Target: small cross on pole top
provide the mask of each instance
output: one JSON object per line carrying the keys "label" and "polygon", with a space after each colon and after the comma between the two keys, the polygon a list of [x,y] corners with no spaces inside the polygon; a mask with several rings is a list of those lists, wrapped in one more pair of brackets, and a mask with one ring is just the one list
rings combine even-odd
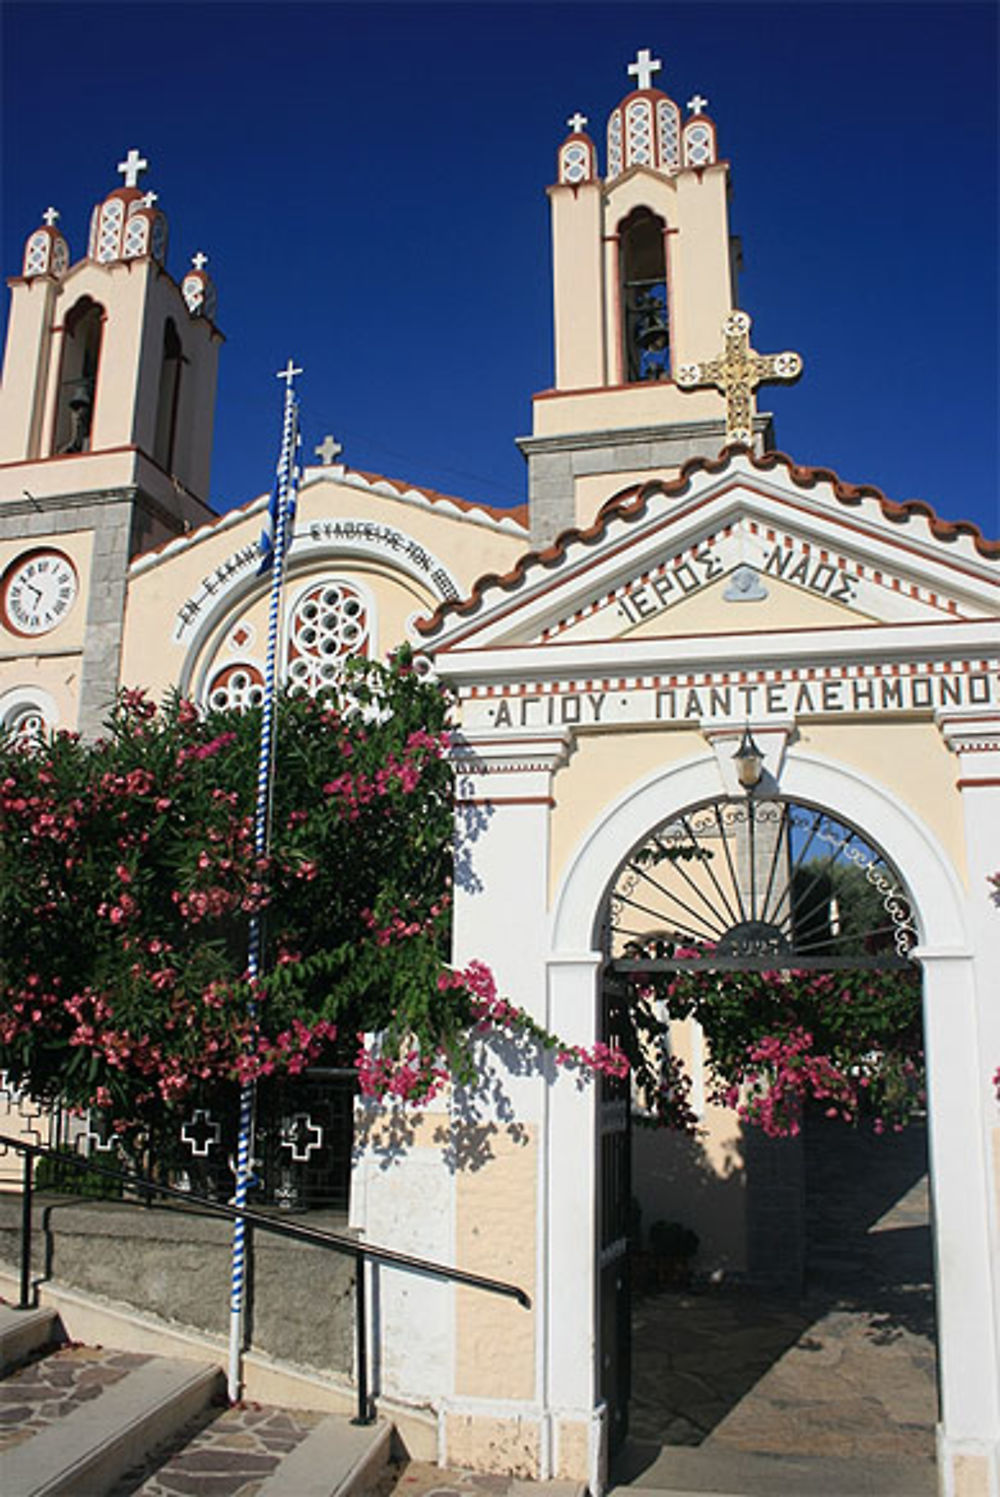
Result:
{"label": "small cross on pole top", "polygon": [[191,263],[194,269],[201,271],[207,262],[209,257],[202,252],[199,251],[192,256]]}
{"label": "small cross on pole top", "polygon": [[774,355],[761,355],[750,348],[749,335],[752,319],[743,311],[733,311],[723,324],[724,349],[721,355],[706,361],[679,365],[674,382],[682,389],[714,387],[726,396],[726,444],[752,445],[755,408],[754,391],[760,383],[795,380],[802,373],[803,363],[800,354],[789,351]]}
{"label": "small cross on pole top", "polygon": [[294,366],[293,360],[290,357],[284,370],[278,371],[276,377],[282,379],[286,382],[286,388],[290,390],[293,381],[295,377],[303,372],[302,368]]}
{"label": "small cross on pole top", "polygon": [[131,188],[136,187],[139,175],[148,169],[149,162],[141,156],[135,148],[130,148],[125,160],[117,165],[116,170],[124,176],[124,186]]}
{"label": "small cross on pole top", "polygon": [[641,90],[649,89],[652,85],[652,79],[654,74],[662,69],[662,64],[660,60],[652,58],[648,47],[638,51],[634,62],[628,65],[628,74],[636,78],[636,87]]}
{"label": "small cross on pole top", "polygon": [[314,452],[320,459],[323,466],[329,466],[333,464],[334,460],[343,451],[343,446],[330,434],[326,434],[321,444],[315,447]]}
{"label": "small cross on pole top", "polygon": [[710,100],[696,93],[688,102],[687,106],[693,115],[699,115],[703,114]]}
{"label": "small cross on pole top", "polygon": [[42,217],[45,224],[50,227],[54,227],[60,217],[60,212],[53,207],[49,207],[45,211]]}
{"label": "small cross on pole top", "polygon": [[588,117],[578,111],[567,119],[567,124],[573,133],[581,133],[588,122]]}

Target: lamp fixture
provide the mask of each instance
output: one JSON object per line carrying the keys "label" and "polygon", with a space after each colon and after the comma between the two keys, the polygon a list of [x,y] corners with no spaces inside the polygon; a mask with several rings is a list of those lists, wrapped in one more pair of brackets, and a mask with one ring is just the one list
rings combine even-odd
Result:
{"label": "lamp fixture", "polygon": [[733,755],[740,785],[751,793],[759,784],[763,775],[764,755],[754,740],[748,725],[745,726],[739,746]]}

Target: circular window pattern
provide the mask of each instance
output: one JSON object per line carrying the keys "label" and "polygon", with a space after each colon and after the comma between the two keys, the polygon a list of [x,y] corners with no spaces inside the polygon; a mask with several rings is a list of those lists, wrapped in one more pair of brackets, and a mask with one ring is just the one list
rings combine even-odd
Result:
{"label": "circular window pattern", "polygon": [[337,679],[341,663],[350,656],[367,656],[370,642],[370,625],[368,605],[359,590],[347,582],[329,579],[308,589],[297,602],[290,618],[288,646],[288,678],[290,683],[312,693]]}
{"label": "circular window pattern", "polygon": [[262,671],[255,665],[247,663],[234,663],[221,668],[212,679],[206,693],[206,702],[209,710],[223,710],[231,708],[242,710],[261,705],[264,698],[264,680]]}

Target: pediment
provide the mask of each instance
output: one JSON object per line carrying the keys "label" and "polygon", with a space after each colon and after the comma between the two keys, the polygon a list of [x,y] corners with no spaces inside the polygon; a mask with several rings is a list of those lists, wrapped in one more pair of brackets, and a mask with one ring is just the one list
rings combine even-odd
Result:
{"label": "pediment", "polygon": [[758,460],[743,450],[730,450],[714,463],[695,461],[673,482],[654,482],[629,489],[605,503],[593,527],[566,533],[546,552],[526,554],[509,574],[482,578],[468,599],[443,605],[420,629],[431,651],[591,642],[716,633],[749,634],[979,620],[1000,613],[1000,545],[984,541],[975,527],[941,522],[926,505],[893,505],[875,489],[853,489],[822,470],[800,469],[777,453]]}

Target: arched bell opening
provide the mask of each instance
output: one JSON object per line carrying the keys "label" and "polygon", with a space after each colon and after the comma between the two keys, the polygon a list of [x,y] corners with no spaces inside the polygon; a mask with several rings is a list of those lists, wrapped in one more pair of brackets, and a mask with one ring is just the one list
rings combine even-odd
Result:
{"label": "arched bell opening", "polygon": [[52,446],[53,454],[82,453],[90,450],[97,382],[104,321],[104,309],[89,297],[82,297],[66,315],[55,424]]}
{"label": "arched bell opening", "polygon": [[622,323],[622,358],[625,382],[630,383],[667,379],[670,367],[670,336],[664,220],[646,208],[640,207],[633,210],[621,225],[619,235]]}

